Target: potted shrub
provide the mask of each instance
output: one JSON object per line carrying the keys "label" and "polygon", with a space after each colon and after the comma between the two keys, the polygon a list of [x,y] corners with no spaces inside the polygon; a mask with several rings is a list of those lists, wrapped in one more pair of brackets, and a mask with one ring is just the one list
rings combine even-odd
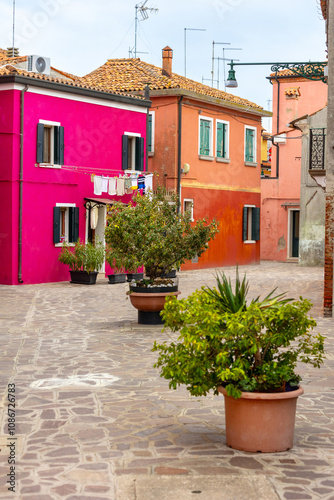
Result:
{"label": "potted shrub", "polygon": [[169,386],[175,389],[181,384],[185,384],[191,395],[202,396],[213,390],[214,394],[223,393],[225,402],[226,438],[228,446],[245,451],[266,452],[284,451],[292,447],[296,405],[297,397],[304,392],[299,385],[301,379],[296,371],[297,361],[308,363],[319,368],[324,358],[324,337],[310,333],[317,324],[307,315],[312,305],[309,301],[301,298],[296,301],[284,298],[284,293],[274,297],[272,292],[261,301],[259,297],[247,305],[246,300],[248,285],[245,276],[242,282],[237,275],[235,290],[225,276],[217,277],[218,288],[201,288],[187,298],[179,301],[168,299],[162,313],[166,326],[179,333],[178,339],[169,343],[155,344],[153,350],[159,352],[159,358],[154,366],[160,369],[161,375],[170,381]]}
{"label": "potted shrub", "polygon": [[109,208],[105,233],[105,239],[115,256],[128,255],[127,269],[137,269],[143,266],[147,275],[147,279],[130,283],[130,299],[132,303],[139,311],[138,315],[139,323],[147,323],[154,324],[161,323],[160,311],[163,307],[166,295],[171,293],[178,294],[176,279],[160,278],[179,266],[187,260],[203,253],[207,247],[208,243],[216,234],[218,224],[214,221],[208,223],[206,219],[200,220],[192,224],[190,220],[190,213],[181,214],[177,213],[177,196],[173,195],[167,200],[165,190],[159,189],[154,196],[142,196],[138,193],[127,207],[117,202]]}
{"label": "potted shrub", "polygon": [[110,266],[111,267],[113,268],[114,272],[115,273],[107,275],[109,284],[125,283],[127,274],[126,275],[124,264],[124,259],[121,259],[120,256],[116,257],[115,258],[114,254],[110,248],[108,248],[106,252],[106,260]]}
{"label": "potted shrub", "polygon": [[95,284],[99,268],[102,266],[105,258],[105,248],[101,241],[95,241],[95,244],[88,242],[83,244],[79,239],[73,248],[66,243],[64,243],[60,254],[58,260],[63,263],[68,265],[70,267],[71,283],[84,284]]}

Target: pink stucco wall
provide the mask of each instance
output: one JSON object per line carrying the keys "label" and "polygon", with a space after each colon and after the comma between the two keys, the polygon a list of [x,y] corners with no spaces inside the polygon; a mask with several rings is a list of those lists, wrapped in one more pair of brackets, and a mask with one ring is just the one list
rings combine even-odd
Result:
{"label": "pink stucco wall", "polygon": [[[69,280],[68,268],[57,261],[61,249],[53,245],[53,207],[58,203],[75,203],[79,210],[79,237],[84,241],[86,237],[86,212],[84,206],[84,197],[99,198],[95,195],[91,174],[115,176],[122,172],[122,135],[126,132],[137,133],[146,138],[146,113],[128,109],[122,109],[105,105],[75,100],[66,93],[67,99],[57,96],[43,95],[27,90],[24,99],[24,149],[23,182],[22,255],[22,279],[24,283],[33,283]],[[0,222],[0,253],[2,261],[7,264],[0,267],[0,284],[18,284],[18,222],[19,164],[20,146],[19,142],[20,122],[20,90],[0,91],[0,147],[3,152],[0,158],[0,191],[1,199],[6,211]],[[64,165],[63,169],[43,168],[36,165],[37,124],[41,120],[59,122],[64,128],[64,140],[65,144]],[[125,195],[121,201],[127,201],[131,195]],[[108,198],[104,192],[100,198]],[[120,104],[124,108],[128,108],[127,104]]]}
{"label": "pink stucco wall", "polygon": [[[301,131],[289,129],[288,124],[295,119],[314,112],[324,107],[327,101],[327,85],[320,81],[314,81],[297,78],[280,78],[279,93],[280,98],[279,109],[279,121],[278,132],[288,131],[286,143],[279,145],[279,173],[278,178],[266,178],[261,180],[261,259],[269,260],[286,261],[290,256],[289,244],[290,240],[288,219],[289,215],[289,207],[299,209],[301,177]],[[277,134],[277,108],[278,86],[276,81],[272,79],[273,87],[273,117],[272,126],[273,134]],[[276,162],[277,148],[272,146],[272,177],[277,177]],[[286,90],[292,87],[299,89],[300,95],[298,99],[287,98]]]}

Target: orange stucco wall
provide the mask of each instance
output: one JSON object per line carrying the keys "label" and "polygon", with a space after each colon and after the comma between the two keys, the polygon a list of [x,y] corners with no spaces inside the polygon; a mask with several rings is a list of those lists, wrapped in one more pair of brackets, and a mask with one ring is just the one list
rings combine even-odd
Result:
{"label": "orange stucco wall", "polygon": [[[248,205],[260,206],[261,135],[261,118],[238,110],[223,109],[213,104],[196,101],[185,96],[182,102],[182,130],[181,167],[186,163],[190,165],[190,172],[182,175],[181,186],[181,208],[185,199],[191,199],[194,203],[194,220],[205,217],[210,220],[215,217],[220,223],[220,232],[210,244],[208,249],[199,259],[197,263],[187,262],[183,268],[192,269],[259,262],[260,252],[260,242],[244,243],[242,239],[242,228],[243,206]],[[149,157],[149,170],[158,173],[157,182],[168,188],[176,188],[177,182],[178,136],[178,97],[152,97],[152,110],[155,115],[155,138],[154,155]],[[229,122],[229,162],[221,162],[214,158],[209,160],[199,158],[199,118],[213,118],[213,151],[215,155],[216,141],[215,132],[217,119]],[[245,166],[244,153],[245,124],[257,128],[257,166]]]}
{"label": "orange stucco wall", "polygon": [[[279,145],[279,164],[278,179],[272,178],[264,178],[261,182],[261,259],[284,261],[291,257],[291,228],[289,222],[289,209],[299,209],[301,174],[301,134],[299,130],[289,129],[288,124],[293,120],[307,114],[311,114],[325,106],[327,101],[327,85],[321,82],[295,78],[280,79],[280,85],[273,79],[273,134],[286,131],[286,142]],[[272,148],[271,177],[277,177],[277,149],[274,145]],[[297,94],[298,98],[290,98],[285,94],[291,89],[298,89]],[[279,123],[277,128],[277,107],[278,87],[280,100],[279,107]]]}

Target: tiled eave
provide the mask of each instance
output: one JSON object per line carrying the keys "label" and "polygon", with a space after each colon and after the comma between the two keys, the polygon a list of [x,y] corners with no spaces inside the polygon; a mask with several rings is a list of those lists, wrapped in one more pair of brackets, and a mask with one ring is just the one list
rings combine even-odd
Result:
{"label": "tiled eave", "polygon": [[30,77],[17,75],[0,75],[0,84],[5,83],[12,83],[35,87],[76,95],[118,102],[124,104],[142,107],[151,107],[151,102],[141,98],[121,95],[103,91],[86,88],[64,83],[47,81],[48,80],[35,79]]}
{"label": "tiled eave", "polygon": [[261,108],[256,108],[244,105],[210,96],[205,96],[202,94],[182,89],[178,89],[172,88],[174,89],[150,90],[150,97],[173,96],[180,97],[182,96],[203,103],[214,105],[225,108],[242,111],[254,115],[264,117],[270,117],[274,114],[272,112],[264,110]]}

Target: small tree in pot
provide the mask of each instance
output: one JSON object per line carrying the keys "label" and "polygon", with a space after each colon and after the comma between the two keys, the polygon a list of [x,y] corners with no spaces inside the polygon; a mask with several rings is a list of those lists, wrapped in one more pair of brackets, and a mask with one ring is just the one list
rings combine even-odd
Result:
{"label": "small tree in pot", "polygon": [[292,447],[294,423],[297,397],[303,393],[303,389],[299,388],[300,376],[295,372],[298,360],[319,368],[324,358],[324,337],[310,333],[317,323],[307,315],[311,307],[310,301],[301,298],[297,301],[284,298],[283,294],[274,297],[272,292],[261,301],[259,297],[247,305],[246,300],[248,285],[245,276],[241,283],[237,275],[234,293],[230,281],[223,275],[217,278],[218,289],[203,288],[195,292],[186,299],[176,301],[171,298],[167,300],[162,314],[166,326],[179,333],[178,339],[169,343],[155,344],[153,350],[161,353],[155,366],[161,370],[161,375],[170,381],[170,388],[174,388],[183,383],[193,396],[204,396],[212,389],[216,395],[221,391],[225,397],[227,444],[234,448],[249,451],[282,451]]}
{"label": "small tree in pot", "polygon": [[161,276],[178,267],[187,260],[201,254],[206,250],[208,243],[218,231],[218,225],[215,220],[208,224],[207,219],[199,220],[193,225],[190,220],[190,213],[177,214],[177,196],[173,194],[171,199],[167,201],[164,189],[159,189],[154,196],[142,196],[138,194],[128,206],[116,203],[109,208],[105,233],[105,239],[115,257],[127,255],[128,261],[125,267],[129,269],[134,269],[144,266],[148,279],[131,284],[130,290],[134,292],[144,288],[154,288],[158,286],[174,284],[171,280],[161,280]]}

